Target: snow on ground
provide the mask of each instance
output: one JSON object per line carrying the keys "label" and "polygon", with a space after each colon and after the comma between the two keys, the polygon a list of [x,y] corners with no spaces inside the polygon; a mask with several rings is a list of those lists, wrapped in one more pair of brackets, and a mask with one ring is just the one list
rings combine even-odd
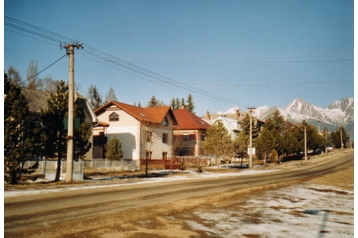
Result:
{"label": "snow on ground", "polygon": [[[191,215],[179,217],[168,217],[168,219],[177,220],[181,220],[194,230],[199,230],[205,232],[208,236],[221,237],[331,237],[354,237],[354,192],[340,188],[314,184],[310,183],[305,183],[267,192],[263,195],[237,204],[224,209],[219,204],[212,204],[211,207],[200,208]],[[4,191],[4,197],[25,196],[25,195],[51,193],[74,190],[126,186],[136,184],[152,183],[184,180],[193,179],[238,176],[272,172],[277,170],[274,169],[270,170],[243,170],[239,172],[213,173],[209,172],[201,173],[200,174],[193,171],[188,171],[184,174],[174,171],[175,176],[136,179],[132,181],[123,181],[117,178],[109,177],[91,177],[93,185],[79,185],[60,188],[48,188],[33,190],[8,190]],[[107,180],[119,181],[115,184],[113,183],[107,184],[97,183],[95,182]],[[161,173],[168,174],[168,170]]]}
{"label": "snow on ground", "polygon": [[[208,236],[221,237],[300,237],[304,238],[309,237],[354,237],[354,195],[353,191],[342,190],[341,188],[330,187],[321,185],[308,184],[292,186],[265,193],[263,197],[258,197],[232,206],[224,210],[221,206],[212,205],[212,209],[204,208],[195,212],[193,217],[183,217],[181,220],[185,222],[194,230],[200,230],[205,232]],[[176,217],[171,219],[179,220]]]}

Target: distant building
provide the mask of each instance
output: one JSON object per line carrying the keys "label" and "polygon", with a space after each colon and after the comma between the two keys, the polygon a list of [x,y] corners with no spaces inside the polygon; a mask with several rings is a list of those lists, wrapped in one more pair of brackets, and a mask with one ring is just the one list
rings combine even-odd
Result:
{"label": "distant building", "polygon": [[207,129],[211,126],[207,122],[194,114],[194,113],[190,112],[184,108],[175,111],[174,114],[177,120],[178,124],[174,126],[174,130],[173,132],[174,136],[173,145],[175,148],[175,155],[184,156],[193,156],[197,157],[203,154],[202,143],[205,139]]}
{"label": "distant building", "polygon": [[[211,125],[215,125],[218,121],[222,122],[232,139],[235,139],[238,135],[243,129],[241,125],[243,120],[249,112],[240,113],[239,109],[236,109],[234,113],[210,114],[207,110],[206,115],[201,118]],[[261,131],[261,129],[264,124],[264,123],[253,116],[253,124],[258,127],[259,131]]]}

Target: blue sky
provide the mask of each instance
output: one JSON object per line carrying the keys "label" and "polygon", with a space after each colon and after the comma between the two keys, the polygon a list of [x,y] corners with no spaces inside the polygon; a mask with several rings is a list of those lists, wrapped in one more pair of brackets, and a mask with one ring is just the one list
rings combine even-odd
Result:
{"label": "blue sky", "polygon": [[[4,71],[13,65],[25,80],[30,60],[37,60],[39,72],[60,58],[66,53],[64,49],[60,50],[61,37],[82,42],[84,47],[75,51],[75,81],[79,87],[79,92],[86,95],[90,84],[96,85],[104,98],[110,87],[114,88],[118,101],[130,104],[139,103],[144,107],[153,95],[168,105],[173,97],[185,98],[192,93],[198,115],[203,115],[207,110],[211,112],[224,111],[235,106],[243,110],[251,106],[275,106],[284,107],[298,97],[324,108],[336,100],[340,100],[345,97],[354,97],[354,1],[328,0],[236,0],[232,1],[194,0],[183,1],[153,0],[114,1],[84,0],[69,1],[39,0],[33,1],[5,0],[4,7]],[[40,79],[50,75],[54,79],[68,80],[68,58],[65,57],[39,75]],[[55,40],[26,32],[10,26],[13,18],[59,35]]]}

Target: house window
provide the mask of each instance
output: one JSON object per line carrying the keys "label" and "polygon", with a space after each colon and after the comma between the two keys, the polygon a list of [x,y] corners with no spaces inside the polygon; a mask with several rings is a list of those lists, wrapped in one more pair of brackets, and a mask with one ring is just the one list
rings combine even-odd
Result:
{"label": "house window", "polygon": [[205,133],[201,133],[201,141],[205,141],[206,134]]}
{"label": "house window", "polygon": [[167,152],[163,152],[162,154],[162,158],[163,160],[167,160],[168,156],[168,153]]}
{"label": "house window", "polygon": [[146,134],[148,135],[146,135],[147,141],[148,142],[153,142],[153,133],[149,131],[148,130]]}
{"label": "house window", "polygon": [[117,113],[113,112],[113,113],[109,115],[109,121],[119,121],[119,115]]}
{"label": "house window", "polygon": [[168,142],[168,134],[167,133],[163,133],[163,135],[162,139],[163,143],[167,144]]}
{"label": "house window", "polygon": [[183,137],[184,142],[185,141],[189,141],[189,134],[184,134]]}
{"label": "house window", "polygon": [[151,160],[152,158],[152,151],[147,151],[146,154],[146,158],[147,160]]}
{"label": "house window", "polygon": [[167,118],[164,118],[163,120],[163,124],[164,126],[168,126],[168,122]]}
{"label": "house window", "polygon": [[185,156],[189,155],[189,149],[187,148],[183,148],[181,152],[182,157],[183,156]]}

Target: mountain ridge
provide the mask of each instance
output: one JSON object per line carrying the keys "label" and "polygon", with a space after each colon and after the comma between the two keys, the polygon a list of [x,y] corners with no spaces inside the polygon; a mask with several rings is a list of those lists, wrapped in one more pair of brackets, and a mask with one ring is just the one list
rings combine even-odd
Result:
{"label": "mountain ridge", "polygon": [[[259,107],[254,110],[253,115],[260,120],[265,121],[266,117],[270,116],[274,111],[279,110],[282,116],[288,121],[295,124],[300,123],[305,119],[307,123],[316,125],[319,124],[323,127],[325,126],[332,129],[338,128],[342,126],[351,130],[353,129],[354,125],[354,98],[350,97],[346,97],[335,101],[325,108],[319,106],[313,105],[306,101],[301,98],[297,98],[283,108],[280,108],[276,106],[271,107],[267,106],[263,106]],[[231,114],[235,110],[239,108],[234,107],[221,114]]]}

